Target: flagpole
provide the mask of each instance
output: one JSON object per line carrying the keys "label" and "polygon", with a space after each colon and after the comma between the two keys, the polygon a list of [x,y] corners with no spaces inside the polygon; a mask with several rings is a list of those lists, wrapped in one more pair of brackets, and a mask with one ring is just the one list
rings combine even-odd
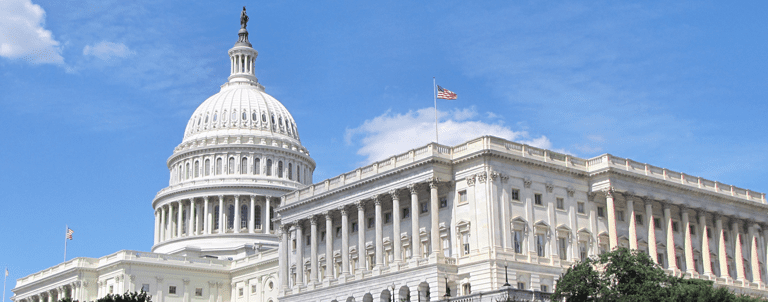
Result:
{"label": "flagpole", "polygon": [[6,266],[4,273],[4,283],[2,300],[0,300],[0,302],[4,302],[5,301],[6,283],[8,274],[8,270]]}
{"label": "flagpole", "polygon": [[433,77],[433,95],[434,99],[435,119],[435,135],[436,139],[435,142],[438,143],[438,123],[437,116],[436,97],[436,84],[435,77]]}
{"label": "flagpole", "polygon": [[66,258],[67,250],[67,242],[68,238],[67,237],[67,233],[69,229],[68,230],[68,225],[65,225],[65,240],[64,257],[64,262],[66,262],[67,256]]}

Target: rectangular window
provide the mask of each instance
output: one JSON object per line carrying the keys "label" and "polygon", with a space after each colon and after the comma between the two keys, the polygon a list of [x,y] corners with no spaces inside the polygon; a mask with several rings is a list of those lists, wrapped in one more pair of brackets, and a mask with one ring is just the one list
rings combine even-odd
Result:
{"label": "rectangular window", "polygon": [[723,240],[724,242],[728,242],[728,233],[726,232],[721,233],[723,234]]}
{"label": "rectangular window", "polygon": [[559,238],[558,237],[558,242],[559,256],[561,260],[567,260],[567,242],[566,238],[561,238],[563,237]]}
{"label": "rectangular window", "polygon": [[598,206],[597,209],[597,216],[600,217],[605,217],[604,208],[602,206]]}
{"label": "rectangular window", "polygon": [[623,210],[619,210],[618,212],[617,210],[617,220],[623,222],[624,220],[624,212]]}
{"label": "rectangular window", "polygon": [[636,214],[635,217],[635,221],[637,225],[644,225],[643,219],[643,215],[641,214]]}
{"label": "rectangular window", "polygon": [[342,237],[341,236],[341,231],[342,231],[341,227],[336,227],[335,234],[337,235],[334,235],[338,238]]}
{"label": "rectangular window", "polygon": [[660,218],[653,218],[654,224],[654,228],[660,230],[662,229],[662,226]]}
{"label": "rectangular window", "polygon": [[469,240],[470,236],[469,233],[464,233],[462,237],[463,249],[463,255],[468,255],[470,252],[470,244]]}
{"label": "rectangular window", "polygon": [[511,192],[511,200],[516,201],[520,201],[519,194],[519,190],[517,189],[512,189]]}
{"label": "rectangular window", "polygon": [[678,222],[673,221],[672,224],[672,228],[674,232],[679,232]]}
{"label": "rectangular window", "polygon": [[583,202],[578,202],[577,205],[577,212],[580,214],[585,214],[585,203]]}
{"label": "rectangular window", "polygon": [[351,225],[351,232],[353,232],[353,233],[358,231],[358,226],[357,222],[352,222]]}
{"label": "rectangular window", "polygon": [[322,231],[320,235],[320,242],[324,242],[325,241],[326,233],[325,231]]}
{"label": "rectangular window", "polygon": [[463,191],[459,191],[459,204],[463,204],[467,202],[467,191],[465,190],[461,190]]}
{"label": "rectangular window", "polygon": [[548,289],[547,285],[542,285],[540,286],[541,292],[547,292],[548,290]]}
{"label": "rectangular window", "polygon": [[681,258],[680,256],[676,256],[675,259],[675,263],[677,267],[678,268],[684,271],[685,269],[685,267],[684,269],[681,263]]}
{"label": "rectangular window", "polygon": [[113,285],[109,285],[109,294],[112,294],[114,289],[114,286]]}
{"label": "rectangular window", "polygon": [[545,235],[543,234],[538,234],[536,235],[537,255],[540,257],[545,257],[546,253],[545,246],[546,246],[546,242]]}
{"label": "rectangular window", "polygon": [[428,212],[428,204],[425,202],[421,202],[423,203],[420,203],[421,210],[420,213],[423,214]]}
{"label": "rectangular window", "polygon": [[587,250],[587,242],[583,241],[580,241],[579,244],[579,256],[581,260],[582,260],[586,259],[588,255]]}
{"label": "rectangular window", "polygon": [[308,246],[311,244],[311,236],[309,235],[308,234],[305,238],[305,245]]}
{"label": "rectangular window", "polygon": [[443,252],[445,257],[450,257],[450,240],[446,238],[444,238],[443,240],[442,238]]}
{"label": "rectangular window", "polygon": [[537,194],[539,193],[535,194],[534,195],[534,204],[537,205],[543,205],[542,196],[542,194]]}
{"label": "rectangular window", "polygon": [[562,198],[556,198],[556,205],[557,209],[564,210],[564,199]]}
{"label": "rectangular window", "polygon": [[402,217],[403,219],[411,217],[410,216],[410,212],[409,208],[403,208],[402,211]]}
{"label": "rectangular window", "polygon": [[439,207],[442,208],[446,208],[447,206],[447,197],[440,197],[439,200]]}
{"label": "rectangular window", "polygon": [[521,254],[522,252],[523,239],[523,235],[521,230],[515,230],[513,234],[514,244],[515,253]]}
{"label": "rectangular window", "polygon": [[521,290],[525,290],[526,289],[525,287],[525,283],[523,282],[517,282],[517,289]]}
{"label": "rectangular window", "polygon": [[371,218],[368,218],[368,221],[367,228],[370,229],[375,227],[375,219],[373,217],[369,217]]}
{"label": "rectangular window", "polygon": [[203,288],[195,288],[195,296],[198,297],[202,297],[203,293]]}
{"label": "rectangular window", "polygon": [[712,238],[712,233],[710,228],[707,228],[706,230],[707,238],[710,239]]}
{"label": "rectangular window", "polygon": [[661,265],[661,266],[665,266],[663,265],[664,263],[664,258],[665,258],[663,253],[658,253],[657,256],[657,263]]}
{"label": "rectangular window", "polygon": [[176,294],[176,286],[169,286],[168,293],[171,294]]}
{"label": "rectangular window", "polygon": [[239,288],[238,291],[238,296],[241,297],[243,296],[244,292],[243,288]]}
{"label": "rectangular window", "polygon": [[392,213],[390,212],[386,212],[388,213],[384,213],[384,223],[391,223],[392,221]]}
{"label": "rectangular window", "polygon": [[292,242],[292,249],[295,250],[296,250],[297,246],[297,242],[296,239],[293,239]]}
{"label": "rectangular window", "polygon": [[148,293],[150,289],[150,285],[148,284],[142,284],[141,289],[142,292],[144,292]]}
{"label": "rectangular window", "polygon": [[689,226],[690,230],[690,234],[692,235],[696,235],[696,229],[694,225],[691,225]]}

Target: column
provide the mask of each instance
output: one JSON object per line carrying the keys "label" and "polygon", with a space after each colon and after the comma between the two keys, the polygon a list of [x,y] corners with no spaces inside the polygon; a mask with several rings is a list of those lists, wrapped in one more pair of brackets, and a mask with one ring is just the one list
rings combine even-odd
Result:
{"label": "column", "polygon": [[167,217],[168,222],[167,237],[166,239],[170,239],[175,238],[175,233],[176,235],[175,229],[174,227],[176,222],[174,217],[174,208],[173,206],[174,202],[169,202],[168,205],[168,219]]}
{"label": "column", "polygon": [[662,203],[663,210],[666,228],[665,227],[666,235],[666,244],[667,254],[668,268],[671,270],[677,270],[678,268],[676,264],[676,256],[674,242],[674,233],[672,224],[673,224],[671,217],[671,210],[668,203]]}
{"label": "column", "polygon": [[722,216],[716,214],[715,221],[715,225],[718,238],[718,258],[720,274],[721,278],[729,279],[730,277],[728,269],[726,247],[724,235],[725,231],[723,227],[723,221]]}
{"label": "column", "polygon": [[248,226],[248,232],[251,233],[255,233],[255,195],[250,195],[249,219]]}
{"label": "column", "polygon": [[614,191],[612,187],[604,191],[606,200],[606,206],[608,223],[609,243],[609,247],[611,250],[615,249],[618,245],[616,223],[615,211],[614,196]]}
{"label": "column", "polygon": [[279,260],[281,263],[279,264],[280,272],[279,274],[282,285],[281,286],[284,291],[288,288],[288,281],[289,269],[290,265],[288,260],[289,260],[290,251],[288,243],[288,225],[282,225],[280,231],[282,239],[282,243],[280,246],[281,250],[279,254],[280,255]]}
{"label": "column", "polygon": [[328,211],[324,213],[326,220],[325,224],[326,234],[325,242],[326,250],[326,263],[325,278],[329,279],[329,280],[333,278],[333,268],[334,270],[333,261],[333,234],[332,227],[333,229],[331,213],[332,212]]}
{"label": "column", "polygon": [[411,204],[410,213],[412,222],[411,241],[411,259],[419,259],[421,256],[420,252],[419,229],[419,204],[418,199],[417,184],[412,184],[407,186],[411,194]]}
{"label": "column", "polygon": [[343,206],[339,208],[341,214],[342,224],[342,249],[341,253],[342,257],[342,275],[345,276],[349,275],[349,242],[348,213]]}
{"label": "column", "polygon": [[377,194],[373,199],[375,207],[375,264],[377,268],[383,265],[383,227],[382,214],[381,199]]}
{"label": "column", "polygon": [[686,268],[686,273],[693,274],[696,268],[695,267],[693,257],[692,238],[690,230],[691,226],[689,218],[689,213],[687,207],[681,206],[680,207],[682,223],[684,230],[684,248]]}
{"label": "column", "polygon": [[710,255],[709,244],[707,234],[709,231],[706,222],[706,214],[702,209],[697,211],[700,226],[701,238],[702,248],[701,246],[702,260],[703,274],[706,276],[712,276],[712,271]]}
{"label": "column", "polygon": [[190,202],[190,206],[189,223],[188,236],[196,235],[197,231],[197,225],[196,212],[196,208],[195,199],[191,197]]}
{"label": "column", "polygon": [[160,242],[165,241],[166,239],[166,216],[165,205],[161,205],[163,206],[160,206],[160,235],[159,233],[160,239],[159,237]]}
{"label": "column", "polygon": [[366,264],[367,258],[365,244],[365,222],[364,205],[365,207],[364,201],[360,200],[356,204],[358,211],[358,268],[364,271],[368,269]]}
{"label": "column", "polygon": [[757,229],[759,227],[755,222],[751,222],[752,225],[749,229],[749,235],[751,248],[750,249],[750,258],[752,274],[752,282],[758,284],[762,283],[761,276],[761,269],[759,263]]}
{"label": "column", "polygon": [[742,243],[741,232],[739,232],[739,223],[737,219],[732,219],[731,222],[733,234],[734,242],[734,261],[736,269],[736,277],[737,281],[745,282],[746,280],[744,271]]}
{"label": "column", "polygon": [[638,246],[637,245],[637,239],[636,220],[634,208],[634,201],[632,195],[626,195],[627,216],[629,214],[629,248],[632,250],[637,250]]}
{"label": "column", "polygon": [[390,191],[392,199],[393,207],[392,205],[393,227],[393,243],[394,263],[401,263],[401,251],[402,247],[400,233],[400,224],[401,220],[400,213],[400,203],[397,189]]}
{"label": "column", "polygon": [[429,181],[430,191],[430,201],[431,209],[430,207],[431,228],[430,233],[431,237],[430,239],[432,255],[442,255],[442,245],[440,244],[439,227],[439,206],[438,191],[439,179],[433,178]]}
{"label": "column", "polygon": [[234,198],[235,205],[234,208],[235,208],[234,215],[234,220],[233,225],[234,233],[240,233],[241,225],[240,205],[239,202],[239,195],[235,195]]}
{"label": "column", "polygon": [[658,263],[657,250],[655,231],[654,219],[653,212],[653,201],[648,198],[644,198],[644,204],[645,208],[647,225],[648,229],[648,255],[652,258],[654,262]]}
{"label": "column", "polygon": [[225,233],[226,227],[225,228],[224,213],[224,204],[223,199],[224,201],[223,195],[219,195],[218,197],[219,201],[219,218],[218,233],[221,234]]}
{"label": "column", "polygon": [[[303,220],[299,219],[295,224],[296,230],[296,273],[297,271],[296,283],[299,287],[304,284],[304,263],[303,256],[304,244],[303,225]],[[290,262],[288,265],[290,266]]]}
{"label": "column", "polygon": [[[768,267],[768,225],[762,225],[761,228],[763,236],[764,248],[764,257],[766,257],[765,262],[764,262],[766,267]],[[762,270],[761,273],[762,275]]]}
{"label": "column", "polygon": [[317,248],[318,250],[317,241],[317,217],[313,215],[309,217],[311,225],[310,234],[310,254],[311,260],[310,267],[310,282],[314,284],[318,282],[318,275]]}
{"label": "column", "polygon": [[177,223],[176,228],[177,238],[180,238],[182,235],[183,223],[182,219],[183,209],[182,201],[180,200],[176,203],[178,203],[177,216]]}
{"label": "column", "polygon": [[204,206],[203,210],[204,214],[203,233],[207,235],[207,234],[211,234],[211,220],[209,216],[210,212],[209,211],[209,198],[208,196],[204,196]]}
{"label": "column", "polygon": [[159,228],[160,222],[159,224],[160,218],[159,210],[156,210],[155,212],[154,239],[154,244],[157,244],[159,241]]}
{"label": "column", "polygon": [[270,234],[271,232],[271,218],[272,220],[270,208],[271,208],[271,196],[265,196],[266,203],[265,212],[265,217],[264,226],[265,234]]}

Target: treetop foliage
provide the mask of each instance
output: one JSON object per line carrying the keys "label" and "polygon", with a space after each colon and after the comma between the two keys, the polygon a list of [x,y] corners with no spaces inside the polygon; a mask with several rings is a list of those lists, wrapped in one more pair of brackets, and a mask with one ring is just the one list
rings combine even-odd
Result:
{"label": "treetop foliage", "polygon": [[[121,295],[109,294],[101,298],[96,300],[96,302],[151,302],[151,296],[146,293],[147,292],[127,292]],[[57,302],[79,302],[78,300],[74,300],[74,301],[70,298],[62,298]]]}

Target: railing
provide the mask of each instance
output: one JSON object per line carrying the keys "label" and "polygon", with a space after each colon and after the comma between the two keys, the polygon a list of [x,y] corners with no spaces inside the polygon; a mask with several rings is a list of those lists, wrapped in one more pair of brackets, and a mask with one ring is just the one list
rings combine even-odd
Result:
{"label": "railing", "polygon": [[510,298],[514,301],[551,301],[551,293],[546,293],[537,291],[521,290],[510,287],[500,289],[486,292],[474,293],[474,294],[437,300],[439,301],[452,302],[489,302],[504,301]]}

